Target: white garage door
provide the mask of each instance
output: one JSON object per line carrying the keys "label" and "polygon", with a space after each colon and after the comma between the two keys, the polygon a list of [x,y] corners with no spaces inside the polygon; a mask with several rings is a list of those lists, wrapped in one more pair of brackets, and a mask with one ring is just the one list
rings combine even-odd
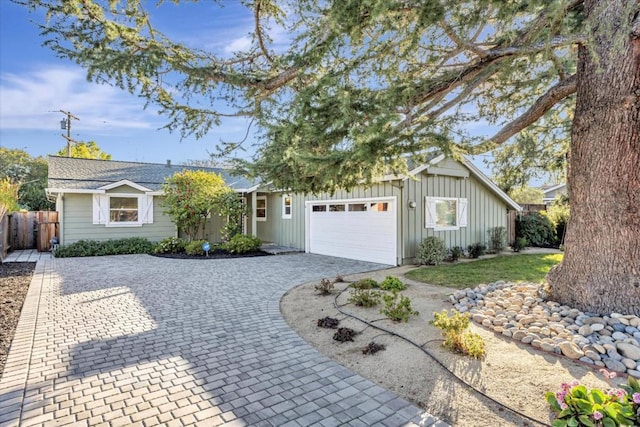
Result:
{"label": "white garage door", "polygon": [[345,200],[331,201],[315,201],[306,203],[307,217],[306,227],[307,233],[307,252],[326,255],[393,265],[397,264],[397,207],[395,198]]}

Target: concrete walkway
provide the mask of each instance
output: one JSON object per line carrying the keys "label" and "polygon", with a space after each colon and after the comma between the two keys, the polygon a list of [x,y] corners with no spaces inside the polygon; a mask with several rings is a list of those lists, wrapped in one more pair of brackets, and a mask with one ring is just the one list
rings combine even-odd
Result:
{"label": "concrete walkway", "polygon": [[287,326],[279,311],[279,298],[294,285],[316,279],[382,268],[377,264],[306,254],[222,260],[175,260],[142,255],[39,260],[0,384],[0,426],[102,425],[107,426],[195,425],[334,426],[366,426],[445,425],[405,400],[342,367],[313,349]]}
{"label": "concrete walkway", "polygon": [[17,250],[9,253],[3,262],[5,263],[20,262],[37,262],[41,260],[49,260],[53,257],[50,252],[39,252],[35,249],[29,249],[27,250]]}

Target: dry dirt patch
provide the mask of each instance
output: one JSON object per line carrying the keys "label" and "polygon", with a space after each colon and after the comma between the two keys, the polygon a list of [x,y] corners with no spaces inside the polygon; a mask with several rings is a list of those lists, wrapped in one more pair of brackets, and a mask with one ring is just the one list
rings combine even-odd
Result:
{"label": "dry dirt patch", "polygon": [[[410,400],[430,413],[456,426],[524,426],[541,425],[517,415],[492,402],[458,381],[444,368],[417,348],[406,342],[349,318],[338,312],[334,306],[335,295],[349,284],[338,282],[332,296],[320,296],[314,288],[317,281],[296,287],[286,294],[281,301],[281,310],[289,325],[308,342],[321,352],[361,375]],[[559,391],[560,383],[576,380],[590,387],[608,388],[607,384],[592,369],[563,357],[559,357],[510,340],[474,325],[470,328],[482,336],[487,346],[487,357],[481,361],[453,354],[441,348],[440,331],[427,323],[433,319],[433,312],[452,308],[446,297],[455,290],[411,281],[403,276],[409,267],[398,268],[345,277],[351,281],[371,276],[380,282],[388,275],[399,277],[410,286],[402,294],[411,298],[413,308],[421,313],[411,318],[408,323],[397,323],[381,319],[380,306],[372,308],[359,308],[347,303],[349,291],[342,293],[337,301],[343,310],[395,332],[421,345],[435,356],[444,366],[487,395],[535,419],[549,424],[553,418],[543,397],[546,391]],[[339,326],[350,328],[358,332],[353,342],[339,342],[332,339],[335,330],[317,327],[318,320],[328,316],[340,320]],[[387,348],[372,355],[363,355],[362,350],[372,341],[383,345]]]}

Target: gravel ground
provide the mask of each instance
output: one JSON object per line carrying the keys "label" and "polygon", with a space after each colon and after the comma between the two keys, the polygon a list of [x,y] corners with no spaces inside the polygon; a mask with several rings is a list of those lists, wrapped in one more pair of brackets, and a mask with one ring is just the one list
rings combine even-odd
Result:
{"label": "gravel ground", "polygon": [[22,307],[35,267],[36,263],[31,263],[23,262],[21,263],[8,263],[0,264],[0,379],[4,368],[12,339],[19,319]]}
{"label": "gravel ground", "polygon": [[[344,278],[351,281],[371,277],[379,282],[389,275],[400,278],[409,288],[401,293],[411,298],[411,307],[419,312],[419,316],[412,316],[407,323],[396,323],[384,318],[379,311],[382,305],[371,308],[356,307],[348,302],[350,291],[345,291],[336,301],[342,310],[390,330],[421,345],[434,355],[450,371],[487,395],[527,416],[539,421],[535,423],[492,402],[458,381],[440,365],[410,344],[346,316],[335,309],[334,300],[339,291],[346,288],[347,283],[337,283],[333,296],[319,296],[314,287],[318,282],[311,282],[291,289],[281,300],[281,310],[288,324],[311,345],[340,364],[404,397],[433,415],[455,426],[466,427],[507,426],[527,427],[552,424],[551,412],[544,396],[547,391],[559,391],[561,383],[576,380],[590,388],[609,389],[607,383],[589,366],[519,343],[474,324],[470,324],[470,330],[481,335],[488,353],[484,359],[478,360],[455,354],[441,347],[441,332],[429,324],[434,312],[454,308],[447,298],[455,289],[430,285],[413,281],[403,276],[412,266],[403,267],[348,276]],[[328,317],[340,320],[339,327],[348,327],[359,333],[352,342],[338,342],[333,339],[334,330],[317,327],[317,319]],[[374,355],[364,355],[362,351],[371,341],[387,347]]]}

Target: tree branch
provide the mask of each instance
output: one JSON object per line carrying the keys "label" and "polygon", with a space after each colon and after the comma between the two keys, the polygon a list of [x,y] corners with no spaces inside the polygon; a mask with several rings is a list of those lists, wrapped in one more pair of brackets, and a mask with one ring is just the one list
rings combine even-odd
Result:
{"label": "tree branch", "polygon": [[255,4],[254,16],[255,22],[255,30],[259,46],[266,59],[271,63],[273,63],[273,59],[270,55],[264,43],[260,21],[260,9],[262,4],[263,3],[259,0]]}
{"label": "tree branch", "polygon": [[452,27],[443,19],[440,24],[445,33],[455,44],[461,48],[464,48],[474,53],[481,58],[483,58],[487,55],[486,51],[473,44],[466,41],[460,38]]}
{"label": "tree branch", "polygon": [[577,79],[575,74],[567,79],[558,83],[537,99],[535,103],[525,112],[520,116],[506,125],[496,134],[488,140],[476,146],[472,147],[470,154],[478,154],[487,152],[503,143],[511,137],[536,121],[546,113],[556,104],[560,101],[576,92],[577,88]]}
{"label": "tree branch", "polygon": [[497,62],[514,56],[527,55],[541,51],[545,49],[559,47],[571,44],[579,43],[585,40],[584,36],[579,35],[572,37],[554,37],[549,43],[536,43],[531,45],[502,47],[487,50],[487,57],[476,60],[465,69],[461,70],[438,82],[425,88],[422,95],[418,95],[415,105],[423,103],[433,99],[441,99],[449,92],[461,84],[467,83],[475,78],[487,67]]}

